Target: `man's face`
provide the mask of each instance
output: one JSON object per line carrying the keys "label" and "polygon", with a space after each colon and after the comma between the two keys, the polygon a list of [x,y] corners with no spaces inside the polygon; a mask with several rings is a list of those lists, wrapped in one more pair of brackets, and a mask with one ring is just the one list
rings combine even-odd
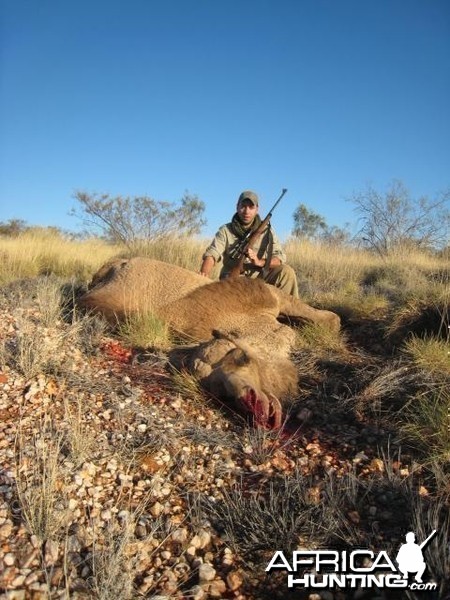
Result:
{"label": "man's face", "polygon": [[258,206],[254,205],[250,200],[244,200],[237,205],[237,211],[239,218],[244,225],[248,225],[251,224],[255,217],[258,212]]}

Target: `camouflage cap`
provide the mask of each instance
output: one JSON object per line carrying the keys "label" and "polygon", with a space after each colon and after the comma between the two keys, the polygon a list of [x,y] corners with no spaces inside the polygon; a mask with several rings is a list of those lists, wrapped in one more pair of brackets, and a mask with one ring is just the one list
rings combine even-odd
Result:
{"label": "camouflage cap", "polygon": [[254,192],[249,190],[246,190],[241,193],[238,200],[238,205],[247,200],[251,202],[256,206],[260,206],[259,205],[258,195]]}

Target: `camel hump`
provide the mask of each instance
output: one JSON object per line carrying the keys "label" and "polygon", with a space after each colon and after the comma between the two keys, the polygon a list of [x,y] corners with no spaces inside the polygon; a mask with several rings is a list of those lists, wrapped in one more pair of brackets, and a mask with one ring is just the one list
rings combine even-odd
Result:
{"label": "camel hump", "polygon": [[89,290],[80,300],[81,305],[102,312],[110,319],[119,318],[128,312],[155,312],[162,305],[175,300],[187,294],[194,289],[212,283],[209,279],[183,268],[153,259],[142,257],[136,257],[128,259],[123,258],[110,261],[100,268],[93,277]]}

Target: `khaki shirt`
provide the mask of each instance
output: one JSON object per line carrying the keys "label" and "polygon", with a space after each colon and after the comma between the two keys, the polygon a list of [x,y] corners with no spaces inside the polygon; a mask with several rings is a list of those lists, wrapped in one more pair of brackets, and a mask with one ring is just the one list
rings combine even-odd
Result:
{"label": "khaki shirt", "polygon": [[[227,276],[231,269],[235,266],[238,261],[230,258],[229,253],[239,243],[239,239],[232,231],[230,222],[219,229],[211,243],[204,252],[203,259],[211,255],[217,263],[223,262],[220,274],[221,279]],[[267,229],[255,242],[251,247],[256,251],[259,259],[267,258],[268,250]],[[282,249],[278,238],[273,229],[271,229],[273,240],[272,257],[276,257],[280,259],[281,263],[286,263],[286,255]],[[258,277],[262,270],[260,267],[256,267],[250,262],[244,262],[244,274],[248,277]]]}

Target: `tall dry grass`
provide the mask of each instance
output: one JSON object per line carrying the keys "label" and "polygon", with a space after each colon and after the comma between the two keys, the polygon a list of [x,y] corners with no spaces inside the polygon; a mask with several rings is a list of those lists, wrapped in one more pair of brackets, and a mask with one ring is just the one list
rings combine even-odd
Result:
{"label": "tall dry grass", "polygon": [[385,257],[380,256],[363,249],[341,245],[330,245],[304,240],[290,239],[285,245],[289,263],[295,270],[298,277],[301,296],[305,301],[346,314],[361,316],[369,316],[376,313],[384,313],[391,307],[403,305],[407,300],[416,299],[427,301],[448,294],[450,282],[450,259],[427,252],[401,248]]}
{"label": "tall dry grass", "polygon": [[58,233],[42,230],[32,230],[15,237],[0,237],[0,284],[8,283],[15,280],[35,277],[39,275],[51,273],[63,277],[76,277],[86,281],[101,265],[122,251],[121,247],[108,244],[104,241],[99,239],[92,239],[81,241],[68,240]]}
{"label": "tall dry grass", "polygon": [[[305,240],[289,239],[284,245],[288,258],[288,262],[297,272],[302,292],[309,301],[324,294],[353,294],[362,287],[366,293],[374,291],[381,294],[395,287],[415,291],[434,282],[438,284],[449,282],[450,260],[424,252],[400,250],[384,258],[362,249],[341,245],[331,245]],[[210,240],[198,238],[168,238],[137,244],[130,249],[95,238],[84,240],[71,240],[54,231],[34,229],[15,237],[0,237],[0,284],[18,279],[51,273],[60,276],[87,279],[103,264],[114,257],[147,256],[198,272],[203,252]],[[212,276],[217,277],[219,269],[217,267]]]}
{"label": "tall dry grass", "polygon": [[25,232],[16,237],[0,236],[0,285],[19,279],[31,278],[44,274],[52,274],[63,277],[73,277],[87,281],[99,267],[114,257],[122,257],[145,256],[180,266],[195,271],[199,270],[203,252],[208,242],[204,240],[184,237],[176,238],[167,238],[154,241],[138,243],[130,248],[116,244],[111,244],[99,238],[92,238],[85,240],[71,240],[56,232],[43,229],[35,229]]}

